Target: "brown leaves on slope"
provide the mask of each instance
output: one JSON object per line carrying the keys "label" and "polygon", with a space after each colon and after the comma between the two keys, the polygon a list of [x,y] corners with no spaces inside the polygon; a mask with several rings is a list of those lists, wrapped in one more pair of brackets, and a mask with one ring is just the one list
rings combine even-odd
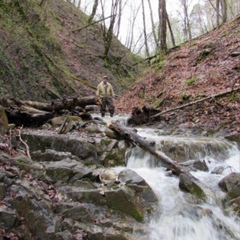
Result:
{"label": "brown leaves on slope", "polygon": [[[136,107],[142,108],[144,106],[151,107],[155,107],[161,111],[176,107],[200,99],[234,89],[240,87],[240,49],[240,17],[234,21],[226,24],[220,28],[193,40],[176,49],[172,49],[166,57],[161,71],[156,71],[152,70],[147,73],[127,92],[117,101],[117,112],[130,113],[131,110]],[[209,112],[209,108],[213,108],[216,110],[214,114],[215,118],[214,122],[218,122],[218,126],[222,122],[233,122],[240,118],[240,95],[238,91],[229,96],[222,97],[213,101],[207,101],[198,106],[204,109],[200,111],[192,111],[193,107],[186,108],[179,110],[175,113],[181,120],[175,122],[179,125],[188,122],[187,111],[193,125],[206,125],[214,120],[205,112]],[[235,131],[240,131],[240,126],[236,123]],[[218,104],[222,106],[221,111]],[[194,116],[198,113],[199,117]]]}

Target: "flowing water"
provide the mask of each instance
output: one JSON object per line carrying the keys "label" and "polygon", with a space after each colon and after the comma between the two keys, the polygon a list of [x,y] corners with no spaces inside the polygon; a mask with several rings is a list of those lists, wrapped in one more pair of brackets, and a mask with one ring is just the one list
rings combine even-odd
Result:
{"label": "flowing water", "polygon": [[[222,178],[233,171],[240,172],[240,152],[238,146],[223,139],[163,136],[159,130],[147,129],[138,129],[138,134],[146,139],[156,143],[156,147],[174,160],[180,160],[180,162],[191,160],[205,160],[209,169],[207,172],[199,171],[191,172],[191,174],[198,178],[214,192],[216,197],[203,201],[196,198],[189,193],[184,192],[179,189],[179,178],[175,176],[168,176],[165,169],[158,164],[149,154],[136,147],[126,154],[127,162],[127,167],[135,171],[146,180],[156,194],[159,199],[159,205],[157,210],[147,226],[147,236],[142,237],[140,233],[138,240],[240,240],[240,221],[233,212],[224,210],[222,206],[222,200],[224,197],[224,192],[220,190],[218,183]],[[210,174],[214,168],[221,166],[225,170],[220,174]]]}
{"label": "flowing water", "polygon": [[[221,206],[221,199],[225,196],[218,186],[218,182],[226,175],[233,171],[240,172],[240,153],[236,145],[232,144],[225,140],[209,139],[174,137],[167,137],[160,136],[157,132],[150,129],[139,129],[138,134],[150,140],[154,140],[159,148],[162,146],[162,141],[168,141],[172,140],[176,145],[184,143],[187,146],[198,146],[198,152],[195,156],[204,156],[207,160],[207,164],[209,168],[209,172],[197,171],[191,173],[212,189],[218,198],[214,199],[209,198],[207,202],[195,199],[191,194],[181,191],[178,186],[179,182],[179,177],[167,176],[165,169],[155,164],[151,156],[139,149],[135,149],[129,154],[127,166],[135,171],[145,179],[155,192],[159,199],[159,205],[157,210],[148,227],[149,235],[146,239],[155,240],[221,240],[240,239],[240,223],[233,213],[226,213]],[[224,146],[222,155],[226,156],[225,162],[216,150],[216,158],[213,151],[209,148],[209,143],[214,143],[213,146]],[[222,174],[211,174],[212,169],[220,165],[224,166],[224,170]],[[189,150],[186,146],[186,151],[189,152]],[[192,159],[184,159],[187,160],[194,160]]]}

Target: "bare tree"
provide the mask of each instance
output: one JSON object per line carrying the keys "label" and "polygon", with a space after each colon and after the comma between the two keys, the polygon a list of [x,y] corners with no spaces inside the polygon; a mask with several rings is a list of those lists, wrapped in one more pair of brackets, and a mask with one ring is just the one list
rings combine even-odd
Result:
{"label": "bare tree", "polygon": [[172,29],[168,14],[167,15],[167,23],[171,38],[173,48],[174,47],[176,46],[175,41],[175,40]]}
{"label": "bare tree", "polygon": [[227,20],[227,4],[226,0],[221,0],[221,4],[222,14],[222,23],[225,23]]}
{"label": "bare tree", "polygon": [[141,6],[142,5],[138,5],[137,8],[134,8],[132,4],[131,6],[131,15],[129,21],[129,30],[127,32],[127,37],[125,42],[125,46],[132,51],[134,51],[134,49],[137,44],[139,40],[136,41],[135,46],[133,46],[134,40],[134,29],[136,24],[137,18],[137,16],[140,10]]}
{"label": "bare tree", "polygon": [[77,5],[78,9],[80,9],[81,5],[81,0],[78,0],[78,7]]}
{"label": "bare tree", "polygon": [[184,26],[183,29],[185,41],[187,40],[191,40],[192,38],[191,28],[189,19],[188,10],[188,0],[180,0],[181,5],[182,4],[184,16],[183,18],[183,22]]}
{"label": "bare tree", "polygon": [[157,36],[156,34],[154,21],[152,8],[150,0],[148,0],[148,2],[150,13],[150,17],[152,28],[152,32],[153,36],[156,46],[157,50],[159,47],[159,39],[158,41]]}
{"label": "bare tree", "polygon": [[210,0],[209,1],[209,2],[215,11],[216,15],[216,23],[218,28],[221,24],[226,22],[227,20],[227,4],[226,0],[216,0],[215,6],[214,3],[213,4],[211,0]]}
{"label": "bare tree", "polygon": [[167,44],[166,40],[167,36],[167,16],[166,5],[166,1],[164,0],[159,0],[158,8],[159,16],[160,27],[159,31],[160,39],[160,50],[164,53],[166,52],[167,48]]}
{"label": "bare tree", "polygon": [[[105,21],[104,20],[102,28],[103,34],[104,46],[105,48],[104,55],[107,59],[108,58],[108,54],[110,49],[113,37],[113,32],[117,17],[119,8],[118,7],[120,3],[120,1],[118,0],[112,0],[111,5],[111,13],[110,22],[108,28]],[[99,1],[101,2],[102,16],[104,17],[105,2],[102,0]]]}
{"label": "bare tree", "polygon": [[144,0],[141,0],[142,6],[142,12],[143,26],[144,40],[146,55],[148,59],[150,55],[149,56],[149,51],[147,38],[147,34],[146,30],[147,32],[146,23],[145,11]]}
{"label": "bare tree", "polygon": [[99,1],[100,0],[95,0],[92,8],[92,11],[87,21],[89,25],[91,22],[92,24],[92,21],[94,18],[96,14]]}

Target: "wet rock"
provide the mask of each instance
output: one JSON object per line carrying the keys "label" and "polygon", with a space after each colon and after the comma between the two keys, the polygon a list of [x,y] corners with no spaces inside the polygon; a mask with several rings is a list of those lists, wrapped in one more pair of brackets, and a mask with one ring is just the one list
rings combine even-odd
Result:
{"label": "wet rock", "polygon": [[236,213],[240,218],[240,197],[236,197],[238,198],[235,198],[229,201],[229,206],[230,204],[231,210],[232,208],[235,213],[236,211]]}
{"label": "wet rock", "polygon": [[55,162],[60,161],[66,158],[71,158],[73,157],[71,153],[69,152],[64,152],[56,151],[52,149],[46,149],[45,152],[38,151],[34,151],[31,155],[34,160],[34,161],[41,162],[46,162],[44,161],[51,162],[49,161]]}
{"label": "wet rock", "polygon": [[55,240],[73,240],[74,239],[72,235],[69,231],[65,230],[66,231],[56,233]]}
{"label": "wet rock", "polygon": [[17,214],[15,210],[10,209],[6,208],[8,207],[2,206],[0,208],[0,224],[1,228],[6,229],[11,229],[15,226],[17,225]]}
{"label": "wet rock", "polygon": [[19,215],[23,218],[24,222],[28,227],[30,232],[36,236],[40,239],[54,239],[55,233],[60,231],[60,226],[59,221],[56,216],[54,216],[51,210],[51,207],[42,201],[37,197],[35,196],[33,192],[26,191],[21,185],[15,185],[13,190],[16,192],[16,196],[8,201],[11,203],[11,208],[15,209]]}
{"label": "wet rock", "polygon": [[236,198],[240,196],[240,173],[234,172],[231,173],[223,178],[218,184],[220,187],[222,189],[227,192],[229,198],[231,199]]}
{"label": "wet rock", "polygon": [[57,135],[50,136],[43,133],[26,133],[22,136],[29,146],[31,150],[31,152],[38,151],[44,152],[48,149],[52,149],[53,150],[63,152],[69,152],[73,155],[75,155],[78,157],[82,160],[84,160],[86,164],[99,164],[97,157],[97,155],[96,148],[94,144],[90,143],[85,139],[78,137],[80,138],[69,138],[69,136]]}
{"label": "wet rock", "polygon": [[231,168],[230,166],[225,167],[227,166],[216,166],[211,172],[211,174],[222,174],[224,171],[225,170],[228,168],[232,169]]}
{"label": "wet rock", "polygon": [[126,141],[117,141],[116,139],[112,139],[108,138],[105,137],[105,138],[100,139],[100,141],[96,141],[96,145],[98,150],[98,155],[99,159],[104,167],[122,166],[125,165],[125,153],[128,147],[128,145],[124,142]]}
{"label": "wet rock", "polygon": [[225,137],[227,140],[232,141],[238,143],[239,146],[240,144],[240,133],[235,133],[237,134],[234,134],[226,136]]}
{"label": "wet rock", "polygon": [[129,188],[133,190],[135,195],[141,199],[140,204],[145,213],[145,216],[147,215],[146,213],[152,213],[156,208],[158,203],[158,199],[154,192],[147,182],[139,175],[134,171],[130,169],[125,169],[119,173],[118,179],[120,182],[124,182]]}
{"label": "wet rock", "polygon": [[2,183],[0,183],[0,201],[4,199],[6,192],[6,188],[4,184]]}
{"label": "wet rock", "polygon": [[46,175],[54,182],[60,181],[64,183],[66,183],[71,180],[72,181],[78,180],[91,175],[91,171],[92,172],[90,168],[87,168],[82,164],[74,160],[67,158],[57,162],[51,162],[44,165],[45,167]]}
{"label": "wet rock", "polygon": [[199,198],[202,199],[207,199],[205,198],[209,195],[212,197],[214,197],[210,191],[210,190],[203,186],[202,185],[197,179],[192,176],[191,176],[186,173],[183,173],[179,175],[179,186],[181,190],[187,191]]}
{"label": "wet rock", "polygon": [[126,169],[122,171],[121,171],[118,176],[118,180],[121,182],[122,182],[126,184],[133,184],[146,186],[148,185],[144,179],[134,171],[130,169]]}
{"label": "wet rock", "polygon": [[143,221],[145,212],[150,209],[144,209],[144,199],[139,199],[139,196],[136,195],[134,190],[133,190],[128,187],[123,185],[119,186],[115,185],[115,188],[102,188],[90,190],[84,190],[75,188],[70,191],[66,189],[62,189],[63,193],[61,194],[66,194],[67,196],[75,201],[85,202],[86,203],[92,203],[98,206],[106,206],[114,211],[121,212],[121,214],[127,215],[132,217],[138,221]]}
{"label": "wet rock", "polygon": [[195,171],[199,170],[202,171],[206,171],[206,173],[209,169],[207,165],[205,160],[190,160],[192,161],[187,161],[183,163],[180,163],[181,166],[185,167],[190,171]]}

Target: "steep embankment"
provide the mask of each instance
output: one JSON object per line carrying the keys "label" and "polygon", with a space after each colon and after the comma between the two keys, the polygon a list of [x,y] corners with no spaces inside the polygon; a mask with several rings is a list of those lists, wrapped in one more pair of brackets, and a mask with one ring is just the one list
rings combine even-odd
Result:
{"label": "steep embankment", "polygon": [[99,24],[94,25],[83,29],[87,24],[87,16],[70,3],[60,0],[54,0],[44,1],[44,4],[40,6],[41,1],[33,0],[15,0],[11,1],[0,1],[0,96],[4,96],[7,94],[14,97],[32,100],[39,100],[59,98],[63,95],[68,96],[83,96],[95,93],[95,89],[100,77],[108,74],[117,92],[120,93],[127,87],[139,70],[131,67],[138,59],[132,54],[118,41],[114,38],[107,59],[104,55],[104,42],[101,33],[101,28]]}
{"label": "steep embankment", "polygon": [[128,112],[137,107],[141,109],[143,106],[152,107],[162,111],[177,107],[234,89],[238,89],[231,93],[216,97],[173,111],[161,115],[161,121],[158,127],[165,128],[170,126],[176,129],[185,129],[185,127],[202,127],[207,130],[220,131],[224,134],[240,132],[240,16],[233,21],[222,26],[222,27],[189,42],[178,48],[171,50],[167,55],[164,61],[158,63],[158,71],[153,70],[147,73],[127,92],[117,102],[118,112]]}

